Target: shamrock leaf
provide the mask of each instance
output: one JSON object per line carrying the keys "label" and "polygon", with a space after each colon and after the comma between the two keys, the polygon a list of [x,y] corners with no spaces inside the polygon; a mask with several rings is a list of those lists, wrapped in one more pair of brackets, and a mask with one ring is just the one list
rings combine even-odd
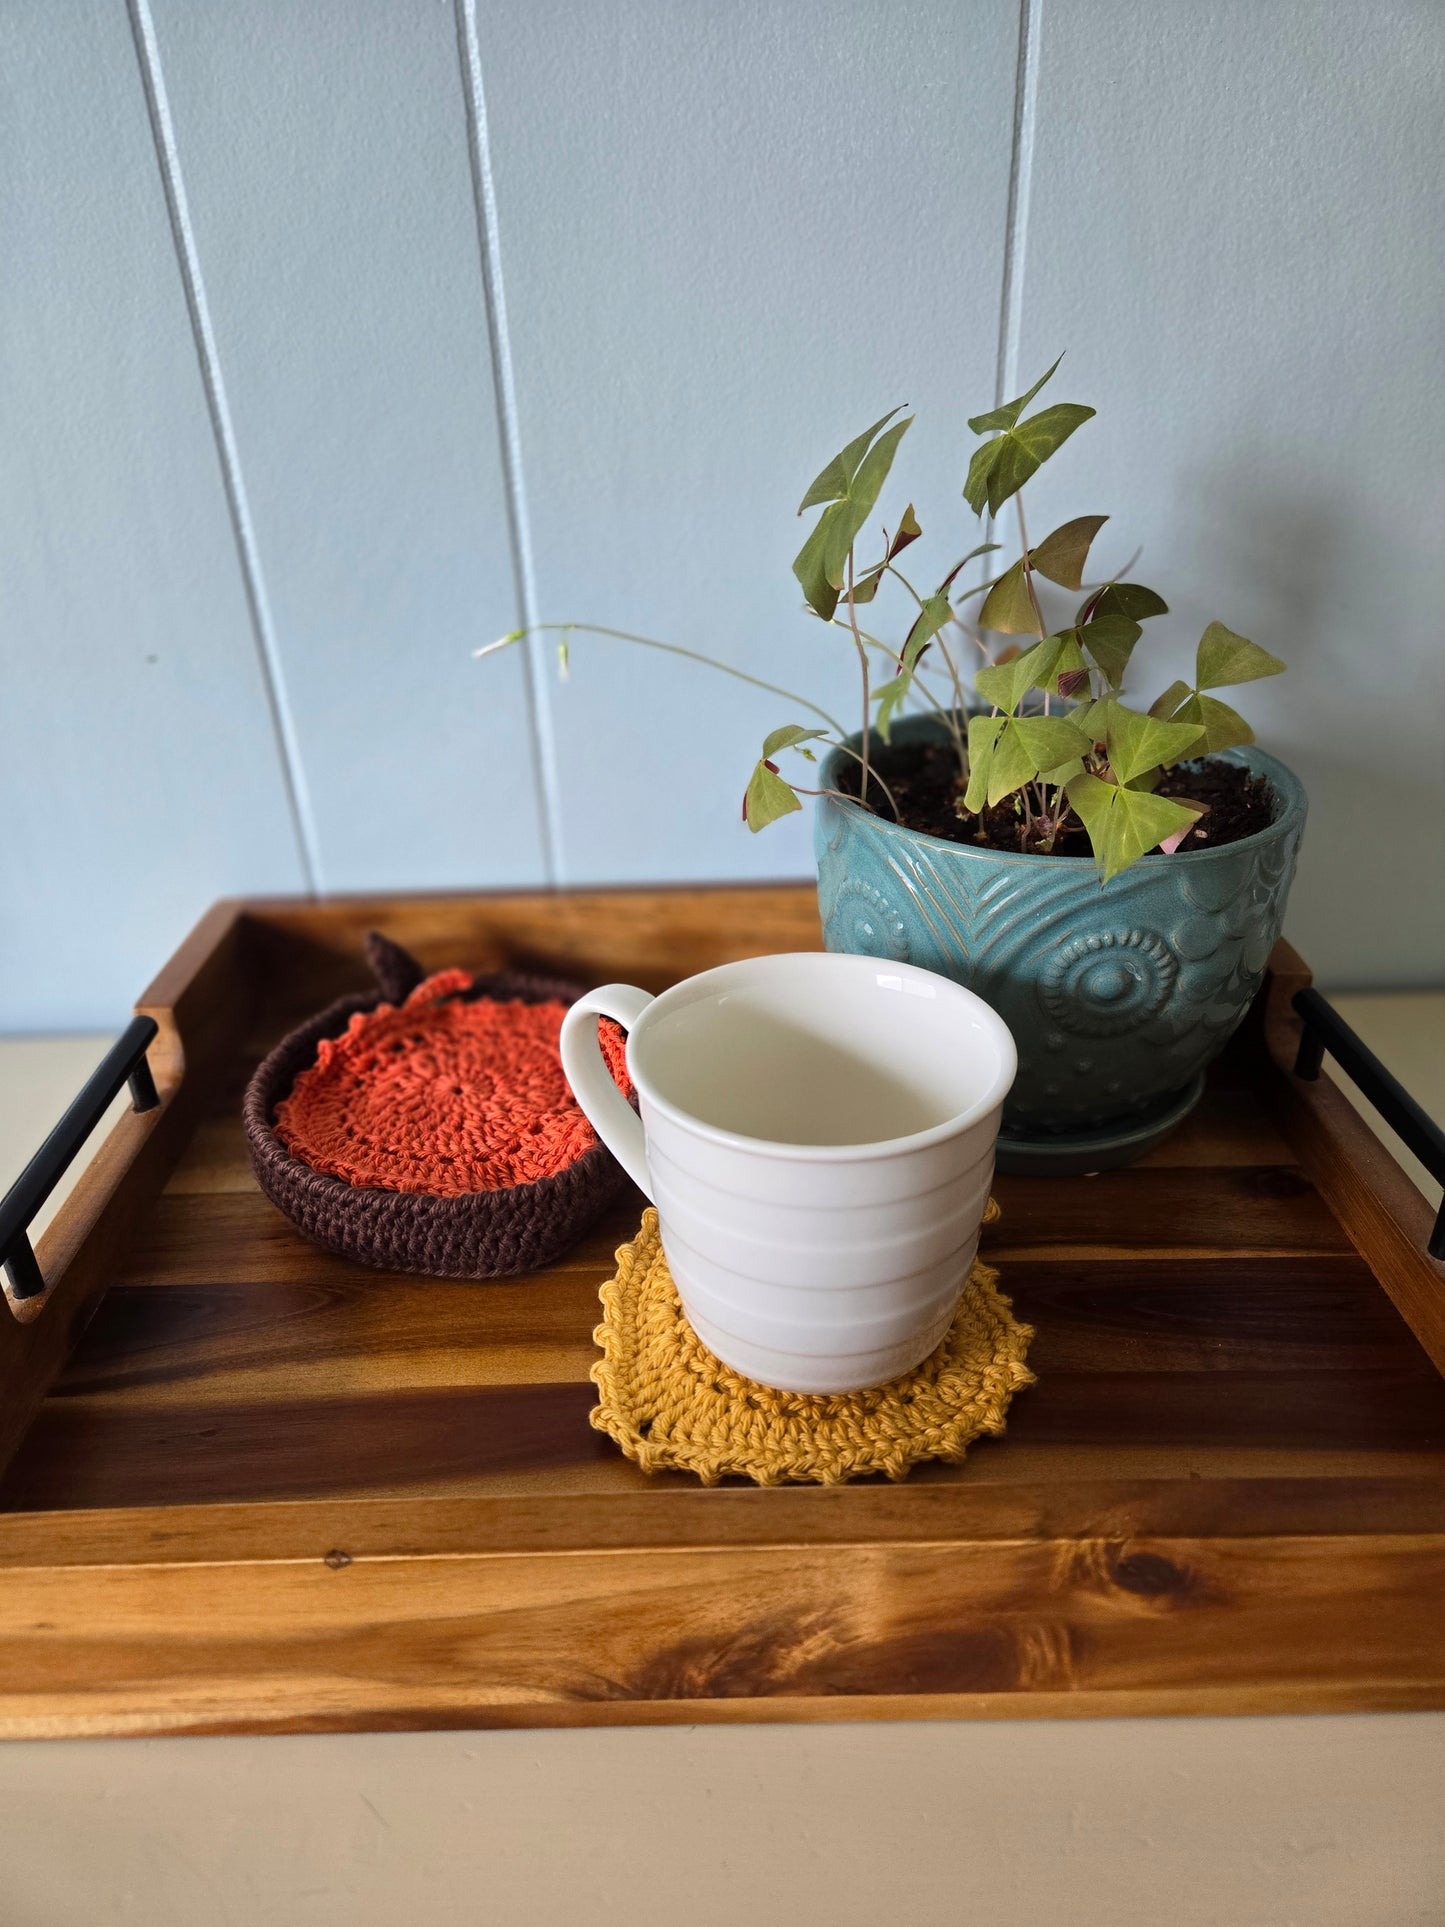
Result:
{"label": "shamrock leaf", "polygon": [[782,779],[768,760],[762,759],[755,766],[745,794],[742,816],[748,827],[754,834],[784,815],[801,810],[801,803],[791,787]]}
{"label": "shamrock leaf", "polygon": [[853,440],[820,471],[803,497],[798,512],[801,516],[808,508],[837,501],[845,497],[865,454],[877,435],[901,409],[895,407]]}
{"label": "shamrock leaf", "polygon": [[1201,814],[1200,809],[1169,798],[1107,782],[1083,771],[1068,782],[1065,794],[1086,828],[1104,883],[1177,832],[1186,831]]}
{"label": "shamrock leaf", "polygon": [[1039,624],[1025,578],[1024,563],[1020,558],[994,582],[981,608],[978,619],[981,627],[1007,634],[1037,633]]}
{"label": "shamrock leaf", "polygon": [[1012,429],[1017,423],[1024,409],[1050,380],[1062,361],[1062,354],[1043,376],[1019,398],[983,415],[968,420],[968,427],[976,434]]}
{"label": "shamrock leaf", "polygon": [[1247,721],[1230,706],[1210,696],[1194,692],[1179,710],[1176,720],[1199,724],[1203,729],[1203,740],[1198,747],[1203,751],[1213,753],[1254,742],[1256,736]]}
{"label": "shamrock leaf", "polygon": [[[1115,701],[1108,710],[1106,741],[1110,768],[1119,783],[1128,783],[1159,766],[1173,763],[1198,743],[1203,731],[1197,723],[1168,722],[1134,711]],[[1096,729],[1097,721],[1091,715],[1089,726]]]}
{"label": "shamrock leaf", "polygon": [[1054,530],[1030,553],[1031,566],[1059,585],[1075,591],[1082,587],[1082,574],[1092,542],[1108,517],[1091,515],[1076,518]]}
{"label": "shamrock leaf", "polygon": [[1143,633],[1138,622],[1120,615],[1097,615],[1075,632],[1081,644],[1114,689],[1121,685],[1134,645]]}
{"label": "shamrock leaf", "polygon": [[826,731],[805,728],[797,725],[790,725],[772,731],[764,741],[762,753],[764,759],[770,758],[784,749],[806,742],[825,739]]}
{"label": "shamrock leaf", "polygon": [[1079,612],[1079,619],[1083,620],[1091,610],[1094,616],[1119,615],[1136,622],[1168,612],[1168,606],[1157,593],[1143,585],[1110,581],[1088,599]]}
{"label": "shamrock leaf", "polygon": [[1284,672],[1285,664],[1251,641],[1233,632],[1220,622],[1214,620],[1206,628],[1198,646],[1196,669],[1196,689],[1201,690],[1243,683]]}
{"label": "shamrock leaf", "polygon": [[1049,637],[1037,643],[1030,649],[1007,663],[992,665],[980,670],[975,677],[975,685],[980,695],[993,705],[1010,713],[1014,711],[1030,688],[1044,685],[1054,672],[1065,641],[1064,637]]}
{"label": "shamrock leaf", "polygon": [[912,416],[885,429],[890,413],[848,445],[814,480],[799,511],[826,501],[827,505],[792,566],[809,605],[825,621],[833,619],[852,546],[874,506]]}
{"label": "shamrock leaf", "polygon": [[[1083,405],[1063,403],[1054,405],[1012,428],[978,452],[993,451],[992,459],[982,471],[981,479],[989,510],[995,516],[1003,504],[1014,495],[1084,422],[1097,411]],[[977,455],[968,475],[977,493]],[[980,512],[971,494],[970,505]]]}
{"label": "shamrock leaf", "polygon": [[924,601],[905,641],[900,660],[901,666],[910,672],[914,669],[925,647],[952,618],[952,609],[948,595],[944,589]]}

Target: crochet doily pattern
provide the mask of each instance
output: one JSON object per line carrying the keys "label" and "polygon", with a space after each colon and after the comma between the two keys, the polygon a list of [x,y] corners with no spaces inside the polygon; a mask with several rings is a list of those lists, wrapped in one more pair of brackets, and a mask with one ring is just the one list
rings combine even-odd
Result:
{"label": "crochet doily pattern", "polygon": [[[815,1397],[767,1389],[723,1365],[690,1330],[662,1251],[656,1210],[648,1209],[637,1238],[617,1251],[617,1274],[600,1289],[604,1317],[594,1334],[604,1356],[591,1369],[601,1399],[590,1420],[644,1470],[683,1470],[710,1486],[732,1474],[769,1486],[791,1481],[833,1484],[871,1473],[901,1480],[913,1464],[930,1459],[960,1462],[974,1438],[1002,1432],[1012,1394],[1035,1381],[1024,1361],[1033,1330],[1017,1321],[992,1269],[976,1260],[952,1325],[938,1349],[916,1370],[876,1389]],[[999,1216],[991,1200],[984,1222]]]}
{"label": "crochet doily pattern", "polygon": [[[275,1108],[275,1131],[285,1146],[309,1166],[354,1186],[450,1198],[526,1185],[554,1176],[581,1158],[598,1141],[563,1076],[557,1044],[565,1004],[465,998],[473,980],[462,970],[448,970],[429,977],[398,1005],[386,1003],[352,1016],[342,1035],[319,1040],[314,1065],[298,1074],[291,1092]],[[603,1052],[619,1085],[628,1090],[622,1032],[605,1021],[600,1027]]]}

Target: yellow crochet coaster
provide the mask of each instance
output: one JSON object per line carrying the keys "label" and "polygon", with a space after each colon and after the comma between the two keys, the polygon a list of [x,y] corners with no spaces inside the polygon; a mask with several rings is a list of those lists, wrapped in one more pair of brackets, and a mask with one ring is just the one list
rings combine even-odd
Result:
{"label": "yellow crochet coaster", "polygon": [[[594,1335],[604,1354],[591,1373],[601,1396],[590,1420],[645,1470],[686,1470],[709,1486],[732,1474],[769,1486],[791,1481],[833,1484],[872,1473],[902,1479],[913,1464],[929,1458],[960,1462],[975,1437],[1002,1433],[1012,1393],[1034,1382],[1023,1361],[1033,1331],[1015,1319],[992,1269],[976,1260],[952,1325],[938,1349],[914,1372],[862,1393],[816,1396],[770,1390],[726,1367],[696,1338],[683,1313],[661,1246],[656,1211],[647,1209],[637,1239],[617,1250],[618,1273],[599,1290],[604,1316]],[[986,1221],[999,1215],[991,1200]]]}

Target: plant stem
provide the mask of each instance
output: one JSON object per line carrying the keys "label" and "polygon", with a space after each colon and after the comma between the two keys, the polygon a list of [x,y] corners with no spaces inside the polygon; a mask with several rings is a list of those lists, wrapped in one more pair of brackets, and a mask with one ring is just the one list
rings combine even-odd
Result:
{"label": "plant stem", "polygon": [[1024,580],[1037,625],[1040,641],[1045,638],[1046,631],[1038,598],[1033,579],[1033,571],[1029,557],[1029,547],[1022,498],[1022,489],[1015,494],[1015,500],[1019,527]]}
{"label": "plant stem", "polygon": [[[809,789],[796,784],[789,784],[796,794],[817,797],[827,796],[846,803],[857,803],[859,799],[850,795],[846,792],[830,788]],[[895,820],[901,821],[898,815],[897,806],[881,777],[874,771],[873,781],[888,796],[895,813]]]}
{"label": "plant stem", "polygon": [[522,640],[527,634],[557,631],[578,631],[626,641],[696,662],[797,704],[822,720],[842,739],[847,733],[842,724],[828,712],[809,699],[795,692],[756,677],[731,665],[678,645],[620,630],[587,623],[542,623],[517,631],[505,638],[473,652],[474,658],[484,657]]}
{"label": "plant stem", "polygon": [[869,756],[871,723],[871,701],[870,678],[867,653],[859,633],[854,598],[854,552],[851,544],[847,556],[847,601],[849,620],[859,659],[862,679],[861,784],[861,800],[864,808],[868,808],[868,795],[870,784]]}
{"label": "plant stem", "polygon": [[[895,820],[901,823],[901,811],[892,790],[878,771],[874,769],[871,774],[871,782],[881,790],[894,814]],[[814,790],[801,789],[795,784],[789,784],[798,794],[843,796],[845,800],[852,802],[861,799],[848,797],[846,793],[830,790]],[[863,758],[841,739],[835,747],[861,765]]]}
{"label": "plant stem", "polygon": [[[923,679],[924,669],[920,662],[913,671],[913,681],[955,740],[961,756],[963,753],[963,742],[958,728],[950,713]],[[858,632],[865,644],[886,655],[896,664],[897,656],[892,646],[861,628]],[[835,616],[833,625],[845,629],[848,625],[838,622]],[[874,770],[874,780],[882,785],[883,779]],[[943,658],[948,661],[946,649]],[[934,638],[939,641],[942,648],[941,638]],[[949,662],[950,672],[953,665]]]}
{"label": "plant stem", "polygon": [[952,686],[953,698],[950,713],[950,722],[959,758],[960,774],[966,778],[968,771],[965,718],[968,711],[959,673],[940,629],[936,639],[940,652],[947,667]]}
{"label": "plant stem", "polygon": [[887,573],[894,575],[903,585],[913,597],[921,610],[924,600],[917,590],[903,573],[893,563],[886,563],[884,566]]}

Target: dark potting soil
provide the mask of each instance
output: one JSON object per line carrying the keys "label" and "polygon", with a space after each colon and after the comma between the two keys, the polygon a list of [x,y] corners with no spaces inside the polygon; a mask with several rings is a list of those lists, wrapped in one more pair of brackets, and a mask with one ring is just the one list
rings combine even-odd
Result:
{"label": "dark potting soil", "polygon": [[[963,844],[1002,850],[1020,850],[1023,823],[1010,796],[978,816],[959,817],[955,807],[962,790],[956,757],[949,743],[895,745],[882,750],[874,761],[897,800],[901,822],[907,828]],[[1275,795],[1268,781],[1236,763],[1210,758],[1178,765],[1166,773],[1155,792],[1208,807],[1182,844],[1180,850],[1205,849],[1232,843],[1268,827],[1276,815]],[[1075,817],[1055,845],[1053,854],[1093,858],[1087,835]],[[855,798],[859,795],[861,768],[850,762],[841,775],[840,788]],[[894,813],[879,787],[870,783],[870,804],[879,815],[894,821]]]}

